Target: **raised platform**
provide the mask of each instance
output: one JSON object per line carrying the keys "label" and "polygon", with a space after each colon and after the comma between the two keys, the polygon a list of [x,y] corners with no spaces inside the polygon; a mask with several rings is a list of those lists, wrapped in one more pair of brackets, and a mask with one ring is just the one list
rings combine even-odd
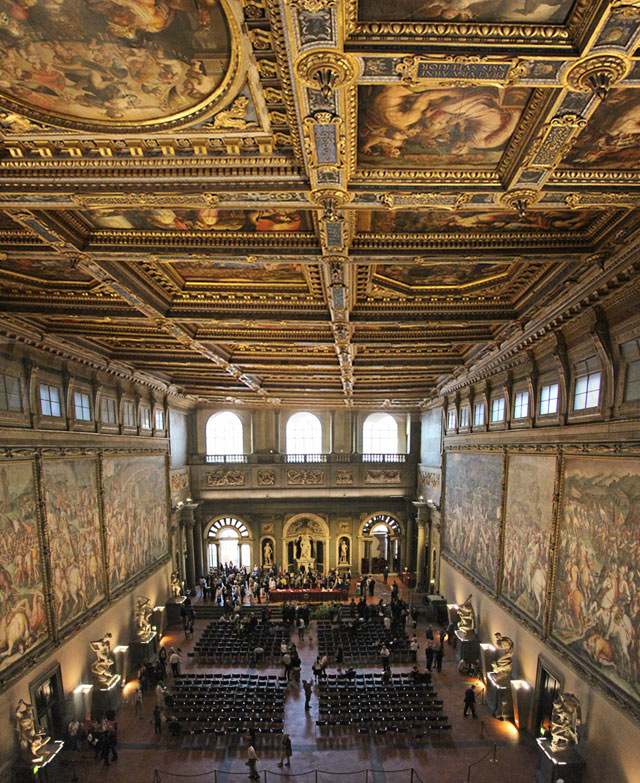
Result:
{"label": "raised platform", "polygon": [[270,602],[296,601],[306,603],[316,603],[336,601],[341,602],[347,600],[348,594],[348,590],[311,590],[296,589],[292,590],[272,590],[268,593]]}

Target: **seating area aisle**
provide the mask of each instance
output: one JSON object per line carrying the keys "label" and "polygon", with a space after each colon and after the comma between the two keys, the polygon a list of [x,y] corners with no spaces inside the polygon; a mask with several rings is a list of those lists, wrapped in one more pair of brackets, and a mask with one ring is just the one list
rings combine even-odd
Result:
{"label": "seating area aisle", "polygon": [[193,654],[199,663],[207,665],[216,664],[246,664],[255,661],[254,651],[259,648],[264,651],[258,656],[262,662],[279,663],[281,655],[280,648],[283,641],[289,642],[289,630],[284,626],[268,623],[259,624],[254,627],[244,626],[237,628],[235,624],[223,622],[209,623],[195,644]]}
{"label": "seating area aisle", "polygon": [[246,735],[253,732],[257,735],[281,735],[284,724],[284,702],[287,683],[284,678],[276,675],[228,674],[186,674],[176,678],[173,687],[175,701],[172,712],[181,724],[183,736],[205,734],[226,738],[231,734]]}
{"label": "seating area aisle", "polygon": [[318,636],[318,652],[320,656],[326,655],[329,660],[334,660],[338,647],[342,646],[345,662],[356,664],[380,664],[380,650],[383,644],[387,645],[391,654],[390,659],[392,663],[410,663],[413,657],[409,649],[409,639],[404,631],[395,636],[391,631],[384,628],[383,619],[377,616],[365,622],[360,622],[356,619],[335,625],[330,620],[317,620]]}
{"label": "seating area aisle", "polygon": [[383,734],[387,732],[397,732],[420,737],[427,731],[437,731],[451,729],[447,716],[443,714],[443,700],[439,699],[433,685],[421,682],[417,683],[410,673],[395,674],[385,681],[384,676],[380,674],[367,673],[357,675],[350,679],[340,675],[330,675],[319,683],[319,717],[316,723],[320,733],[337,729],[341,732],[347,728],[357,729],[361,733]]}

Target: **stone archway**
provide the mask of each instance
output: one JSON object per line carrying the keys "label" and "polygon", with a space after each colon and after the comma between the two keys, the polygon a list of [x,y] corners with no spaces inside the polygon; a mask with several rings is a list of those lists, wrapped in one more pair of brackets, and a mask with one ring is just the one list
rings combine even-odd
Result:
{"label": "stone archway", "polygon": [[[367,516],[361,526],[358,537],[360,552],[359,565],[362,573],[382,573],[385,563],[391,572],[400,573],[402,566],[402,544],[404,540],[404,532],[402,524],[396,515],[386,512],[377,512]],[[376,531],[384,530],[384,535],[380,536]]]}
{"label": "stone archway", "polygon": [[[293,516],[285,522],[283,529],[283,567],[286,571],[291,567],[297,567],[299,562],[325,573],[328,569],[330,533],[328,525],[322,517],[311,513],[301,513]],[[305,547],[310,547],[306,552]]]}

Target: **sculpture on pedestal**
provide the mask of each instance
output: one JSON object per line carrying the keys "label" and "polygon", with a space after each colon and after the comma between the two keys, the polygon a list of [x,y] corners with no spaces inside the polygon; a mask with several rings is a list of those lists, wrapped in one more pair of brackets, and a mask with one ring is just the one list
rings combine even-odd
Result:
{"label": "sculpture on pedestal", "polygon": [[339,564],[348,564],[349,560],[348,542],[346,538],[342,538],[340,545],[340,549]]}
{"label": "sculpture on pedestal", "polygon": [[470,633],[475,632],[476,619],[474,609],[472,603],[472,594],[470,594],[465,601],[465,602],[458,607],[458,630],[464,633]]}
{"label": "sculpture on pedestal", "polygon": [[273,564],[272,557],[273,553],[273,549],[269,541],[267,540],[264,545],[263,554],[263,564],[266,566],[270,566]]}
{"label": "sculpture on pedestal", "polygon": [[496,640],[495,644],[499,651],[499,656],[497,660],[492,663],[492,667],[494,675],[494,681],[499,685],[503,687],[507,686],[511,678],[513,663],[513,657],[514,643],[512,639],[498,632],[494,634]]}
{"label": "sculpture on pedestal", "polygon": [[578,742],[578,728],[581,724],[581,713],[579,701],[573,693],[560,693],[554,701],[551,719],[551,738],[550,751],[555,752],[565,750],[571,745]]}
{"label": "sculpture on pedestal", "polygon": [[312,540],[310,535],[302,535],[300,538],[300,560],[307,561],[312,560]]}
{"label": "sculpture on pedestal", "polygon": [[181,584],[180,575],[178,571],[173,571],[170,576],[170,592],[172,597],[179,597],[181,594]]}
{"label": "sculpture on pedestal", "polygon": [[111,655],[111,648],[110,644],[111,634],[107,633],[100,639],[90,642],[90,647],[96,654],[96,659],[91,666],[91,671],[101,683],[108,685],[113,675],[111,670],[115,663],[114,659]]}
{"label": "sculpture on pedestal", "polygon": [[139,639],[144,639],[152,633],[152,627],[149,620],[153,612],[153,610],[150,604],[150,599],[139,595],[136,599],[135,613],[136,629],[137,635]]}
{"label": "sculpture on pedestal", "polygon": [[16,729],[21,748],[25,750],[29,749],[33,757],[38,757],[41,748],[50,741],[50,737],[42,730],[37,730],[32,705],[27,703],[22,699],[20,699],[15,709]]}

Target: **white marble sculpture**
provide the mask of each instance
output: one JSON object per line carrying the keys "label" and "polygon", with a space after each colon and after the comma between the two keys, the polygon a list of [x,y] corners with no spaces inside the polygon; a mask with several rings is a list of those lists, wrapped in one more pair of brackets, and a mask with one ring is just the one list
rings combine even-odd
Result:
{"label": "white marble sculpture", "polygon": [[553,703],[553,707],[551,719],[551,740],[550,751],[555,752],[566,750],[569,746],[578,742],[578,728],[581,724],[581,713],[579,701],[573,693],[560,693]]}
{"label": "white marble sculpture", "polygon": [[136,629],[138,638],[142,640],[149,636],[153,630],[149,620],[153,612],[153,610],[150,604],[150,599],[139,595],[136,599],[135,613]]}
{"label": "white marble sculpture", "polygon": [[173,571],[170,576],[170,592],[172,597],[179,597],[181,594],[181,583],[180,576],[178,571]]}
{"label": "white marble sculpture", "polygon": [[50,741],[50,737],[46,735],[44,731],[36,728],[36,724],[32,705],[27,703],[21,698],[17,705],[14,713],[16,721],[16,729],[21,748],[24,750],[29,750],[34,760],[38,759],[40,755],[40,749]]}
{"label": "white marble sculpture", "polygon": [[340,546],[340,553],[339,564],[346,564],[349,562],[348,555],[348,544],[346,539],[342,539]]}
{"label": "white marble sculpture", "polygon": [[272,566],[272,561],[273,549],[269,541],[266,541],[263,552],[263,564],[266,566]]}
{"label": "white marble sculpture", "polygon": [[303,535],[300,539],[300,560],[304,561],[308,561],[312,560],[312,547],[311,549],[312,540],[309,535]]}
{"label": "white marble sculpture", "polygon": [[470,633],[475,632],[476,618],[474,609],[472,603],[472,594],[469,594],[465,602],[458,607],[458,616],[459,620],[457,629],[464,633]]}
{"label": "white marble sculpture", "polygon": [[496,684],[505,687],[509,684],[511,677],[513,665],[513,659],[514,643],[512,639],[498,632],[494,635],[496,640],[495,644],[499,651],[499,657],[492,663],[492,667]]}
{"label": "white marble sculpture", "polygon": [[91,671],[102,684],[109,684],[113,676],[112,667],[116,664],[111,654],[111,646],[110,644],[111,634],[107,633],[101,639],[95,640],[90,642],[90,647],[96,654],[96,659],[91,666]]}

